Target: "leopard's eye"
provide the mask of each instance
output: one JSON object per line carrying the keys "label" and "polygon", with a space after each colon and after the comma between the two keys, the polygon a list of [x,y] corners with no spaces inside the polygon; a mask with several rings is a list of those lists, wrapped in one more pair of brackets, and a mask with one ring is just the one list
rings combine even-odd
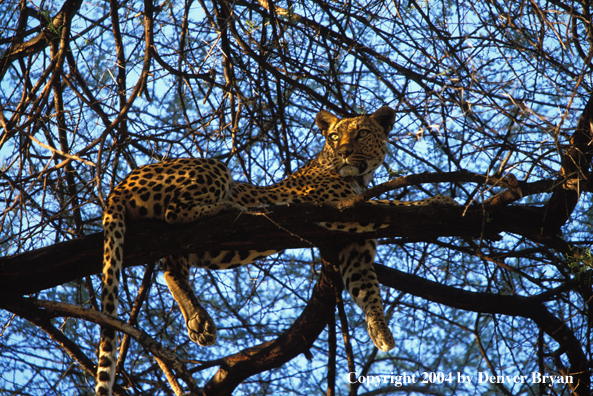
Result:
{"label": "leopard's eye", "polygon": [[359,138],[363,138],[367,136],[369,133],[369,131],[365,129],[363,129],[359,131],[358,136]]}
{"label": "leopard's eye", "polygon": [[330,133],[328,136],[328,137],[331,141],[335,141],[334,142],[339,140],[339,135],[336,133]]}

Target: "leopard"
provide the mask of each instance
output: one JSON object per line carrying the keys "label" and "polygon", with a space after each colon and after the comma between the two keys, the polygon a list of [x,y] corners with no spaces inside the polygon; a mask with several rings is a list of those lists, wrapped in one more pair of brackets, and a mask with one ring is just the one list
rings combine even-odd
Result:
{"label": "leopard", "polygon": [[[228,211],[297,203],[313,203],[348,200],[367,189],[375,171],[385,161],[388,137],[395,122],[395,111],[386,105],[371,114],[348,116],[341,118],[326,110],[319,111],[314,121],[325,139],[323,148],[314,159],[278,183],[262,186],[233,180],[228,167],[221,161],[211,158],[180,158],[138,167],[126,176],[108,196],[103,213],[104,243],[101,303],[103,314],[117,317],[119,279],[122,268],[124,240],[127,223],[144,219],[158,219],[170,224],[192,223]],[[197,267],[209,270],[229,269],[248,264],[278,252],[277,250],[246,250],[242,251],[212,251],[163,257],[164,278],[184,317],[189,338],[198,345],[206,347],[215,344],[217,330],[213,319],[201,305],[189,283],[189,267]],[[369,337],[380,351],[389,351],[395,347],[395,341],[385,318],[378,280],[373,267],[377,244],[375,239],[366,239],[341,247],[338,257],[338,269],[346,289],[365,316]],[[96,395],[111,395],[116,373],[116,331],[107,326],[101,326],[101,337],[98,357]],[[318,223],[320,227],[351,232],[367,232],[383,225],[338,223]],[[371,201],[392,205],[425,205],[455,203],[452,199],[439,196],[417,201]]]}

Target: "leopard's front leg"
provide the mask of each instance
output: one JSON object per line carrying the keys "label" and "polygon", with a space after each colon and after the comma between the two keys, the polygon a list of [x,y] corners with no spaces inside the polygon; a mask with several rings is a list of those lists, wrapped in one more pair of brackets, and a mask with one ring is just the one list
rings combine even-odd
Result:
{"label": "leopard's front leg", "polygon": [[394,348],[395,342],[384,315],[383,306],[376,274],[374,270],[373,265],[376,249],[376,240],[365,240],[348,245],[341,249],[339,256],[340,271],[346,288],[356,303],[364,312],[369,334],[375,345],[382,351],[388,351]]}
{"label": "leopard's front leg", "polygon": [[188,256],[169,256],[164,259],[165,272],[164,276],[170,291],[177,302],[185,319],[186,325],[190,339],[202,346],[210,346],[215,343],[217,335],[217,330],[213,320],[206,310],[199,302],[189,283],[189,269],[192,260],[197,260],[195,253]]}

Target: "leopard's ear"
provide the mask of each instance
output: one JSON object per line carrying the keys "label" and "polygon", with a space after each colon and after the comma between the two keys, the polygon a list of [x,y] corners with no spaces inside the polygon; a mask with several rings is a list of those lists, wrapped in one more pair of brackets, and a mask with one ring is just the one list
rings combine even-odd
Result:
{"label": "leopard's ear", "polygon": [[321,110],[317,115],[315,121],[317,125],[324,135],[327,136],[327,131],[334,125],[339,121],[338,117],[331,113],[327,111]]}
{"label": "leopard's ear", "polygon": [[395,111],[388,106],[384,106],[374,112],[370,117],[373,119],[383,127],[386,135],[388,135],[392,128],[395,121]]}

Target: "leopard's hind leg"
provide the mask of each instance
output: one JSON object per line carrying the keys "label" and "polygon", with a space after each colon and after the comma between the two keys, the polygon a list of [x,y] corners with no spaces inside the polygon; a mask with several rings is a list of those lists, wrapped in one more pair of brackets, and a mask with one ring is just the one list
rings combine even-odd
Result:
{"label": "leopard's hind leg", "polygon": [[249,264],[279,251],[273,250],[246,250],[244,251],[224,251],[208,252],[197,254],[190,254],[186,256],[169,256],[164,259],[165,279],[174,298],[177,302],[184,316],[190,339],[202,346],[209,346],[214,344],[216,339],[216,327],[214,321],[205,309],[199,302],[189,282],[189,267],[199,267],[214,270],[230,269]]}
{"label": "leopard's hind leg", "polygon": [[187,256],[169,256],[164,259],[164,263],[165,271],[164,276],[170,291],[177,302],[185,319],[186,325],[190,339],[202,346],[210,346],[215,343],[217,335],[217,330],[213,320],[206,310],[199,302],[193,290],[189,284],[189,268],[194,265],[197,258],[195,254],[191,254]]}

